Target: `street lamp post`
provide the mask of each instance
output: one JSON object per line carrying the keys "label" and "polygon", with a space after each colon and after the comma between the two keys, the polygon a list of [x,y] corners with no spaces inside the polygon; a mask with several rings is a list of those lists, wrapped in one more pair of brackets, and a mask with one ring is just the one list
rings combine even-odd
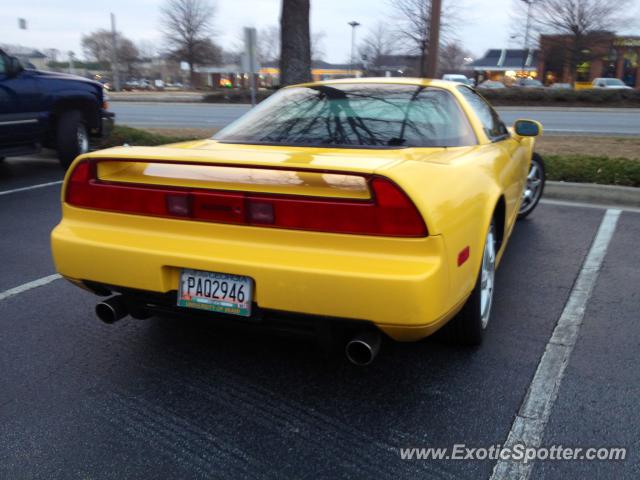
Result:
{"label": "street lamp post", "polygon": [[531,26],[531,18],[532,6],[535,0],[520,0],[527,4],[527,11],[525,32],[524,39],[524,50],[522,62],[522,73],[524,74],[527,59],[528,55],[529,45],[529,34]]}
{"label": "street lamp post", "polygon": [[356,28],[361,25],[361,24],[356,21],[352,21],[348,23],[352,28],[351,52],[350,59],[350,61],[352,74],[354,73],[355,69],[355,52]]}

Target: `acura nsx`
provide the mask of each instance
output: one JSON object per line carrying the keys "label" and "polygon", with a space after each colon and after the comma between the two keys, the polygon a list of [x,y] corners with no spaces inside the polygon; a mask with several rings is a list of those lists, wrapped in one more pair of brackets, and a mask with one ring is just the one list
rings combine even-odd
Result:
{"label": "acura nsx", "polygon": [[529,214],[536,206],[544,188],[544,165],[533,144],[543,127],[537,122],[521,119],[508,129],[494,110],[474,89],[459,83],[423,79],[387,78],[379,79],[346,79],[285,87],[209,139],[156,147],[118,147],[80,155],[69,168],[62,189],[62,220],[52,233],[53,254],[58,273],[83,288],[106,298],[95,309],[101,319],[111,323],[129,314],[137,319],[155,315],[198,316],[221,322],[244,323],[250,327],[311,333],[343,331],[348,356],[354,363],[367,364],[374,358],[382,334],[399,341],[415,341],[442,329],[461,344],[479,344],[491,317],[495,272],[517,220]]}

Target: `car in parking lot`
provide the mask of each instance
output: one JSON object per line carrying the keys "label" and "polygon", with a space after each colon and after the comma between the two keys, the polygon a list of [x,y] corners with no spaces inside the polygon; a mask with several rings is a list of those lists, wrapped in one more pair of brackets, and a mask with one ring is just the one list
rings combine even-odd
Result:
{"label": "car in parking lot", "polygon": [[63,218],[52,234],[52,250],[58,272],[80,287],[109,298],[97,304],[96,314],[109,324],[129,314],[140,319],[154,314],[199,315],[237,323],[245,318],[259,325],[313,332],[325,327],[345,339],[347,356],[356,364],[370,364],[380,345],[380,331],[396,341],[418,341],[444,327],[452,338],[463,344],[479,344],[490,319],[495,274],[517,219],[532,213],[544,189],[544,163],[532,150],[542,125],[531,120],[519,120],[508,130],[492,107],[469,86],[434,80],[388,78],[334,80],[284,88],[211,138],[160,147],[119,147],[79,156],[68,171],[63,188]]}
{"label": "car in parking lot", "polygon": [[108,111],[107,98],[103,86],[97,82],[76,76],[23,68],[19,60],[0,50],[0,136],[0,158],[27,154],[39,151],[42,146],[56,149],[62,166],[68,166],[76,156],[88,151],[90,139],[105,136],[111,131],[114,121],[114,114]]}
{"label": "car in parking lot", "polygon": [[549,86],[550,89],[559,90],[570,90],[572,89],[572,85],[569,83],[554,83]]}
{"label": "car in parking lot", "polygon": [[464,75],[460,74],[445,74],[442,78],[443,80],[448,81],[464,84],[466,85],[473,86],[474,82],[470,79]]}
{"label": "car in parking lot", "polygon": [[544,86],[541,81],[531,78],[521,78],[516,81],[513,85],[514,87],[523,88],[544,88]]}
{"label": "car in parking lot", "polygon": [[621,90],[633,89],[621,80],[617,78],[595,78],[592,82],[592,88],[598,89]]}
{"label": "car in parking lot", "polygon": [[504,89],[507,87],[502,82],[491,80],[486,80],[482,82],[478,85],[479,90],[480,89]]}

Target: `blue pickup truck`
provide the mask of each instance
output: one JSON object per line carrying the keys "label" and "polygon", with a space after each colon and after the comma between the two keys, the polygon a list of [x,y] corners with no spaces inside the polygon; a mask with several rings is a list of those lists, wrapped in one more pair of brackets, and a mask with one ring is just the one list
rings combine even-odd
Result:
{"label": "blue pickup truck", "polygon": [[37,152],[43,147],[56,149],[62,166],[67,167],[77,155],[86,152],[89,148],[91,138],[99,138],[109,134],[114,124],[114,114],[108,111],[106,94],[101,84],[81,77],[70,75],[24,68],[16,57],[10,56],[0,49],[0,161],[5,157],[23,155]]}

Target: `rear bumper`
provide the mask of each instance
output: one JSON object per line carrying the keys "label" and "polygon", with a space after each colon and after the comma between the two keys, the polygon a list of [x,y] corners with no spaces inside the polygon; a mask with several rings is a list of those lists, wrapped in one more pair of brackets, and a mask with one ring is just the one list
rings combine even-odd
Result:
{"label": "rear bumper", "polygon": [[57,270],[68,278],[115,286],[115,290],[131,289],[162,294],[174,299],[181,269],[186,268],[248,276],[255,281],[255,306],[262,311],[275,311],[370,322],[396,340],[416,340],[432,333],[454,314],[458,306],[450,294],[444,239],[440,236],[415,239],[397,239],[316,233],[181,221],[83,210],[64,205],[63,221],[52,232],[52,250]]}
{"label": "rear bumper", "polygon": [[109,285],[98,284],[93,282],[81,281],[82,287],[102,296],[118,294],[123,296],[129,312],[135,317],[143,318],[149,315],[155,315],[189,320],[194,319],[201,319],[222,327],[250,330],[254,333],[265,333],[326,341],[333,341],[348,334],[352,335],[358,332],[372,327],[371,322],[279,311],[262,308],[254,303],[250,317],[242,317],[220,313],[180,307],[176,306],[177,290],[163,293],[144,291]]}

